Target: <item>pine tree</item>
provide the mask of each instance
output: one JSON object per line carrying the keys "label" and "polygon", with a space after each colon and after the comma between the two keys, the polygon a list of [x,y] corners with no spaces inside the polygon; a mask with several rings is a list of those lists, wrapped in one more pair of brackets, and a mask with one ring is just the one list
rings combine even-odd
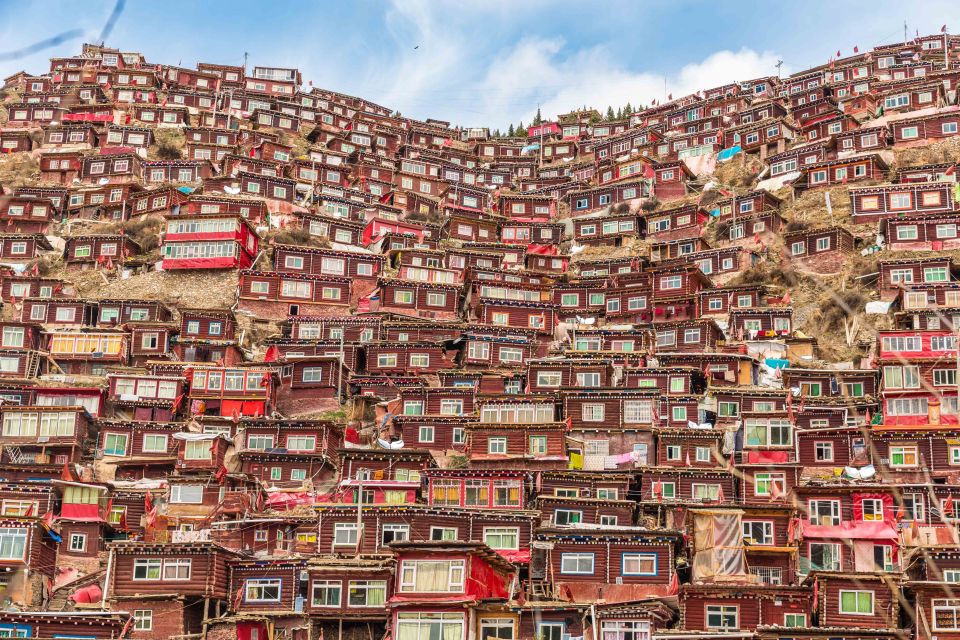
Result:
{"label": "pine tree", "polygon": [[527,130],[521,121],[517,126],[514,131],[514,135],[520,137],[527,137]]}
{"label": "pine tree", "polygon": [[515,133],[514,126],[510,124],[507,132],[507,136],[509,137],[513,137]]}
{"label": "pine tree", "polygon": [[542,124],[543,121],[541,113],[541,109],[538,107],[537,111],[533,120],[533,125],[536,126]]}
{"label": "pine tree", "polygon": [[608,106],[606,116],[606,120],[610,121],[615,119],[619,117],[615,114],[615,113],[612,108],[612,106]]}
{"label": "pine tree", "polygon": [[496,129],[495,129],[492,135],[492,137],[497,138],[503,137],[501,132],[498,128]]}
{"label": "pine tree", "polygon": [[628,100],[628,103],[625,105],[624,110],[623,117],[628,117],[632,114],[634,110],[632,106]]}

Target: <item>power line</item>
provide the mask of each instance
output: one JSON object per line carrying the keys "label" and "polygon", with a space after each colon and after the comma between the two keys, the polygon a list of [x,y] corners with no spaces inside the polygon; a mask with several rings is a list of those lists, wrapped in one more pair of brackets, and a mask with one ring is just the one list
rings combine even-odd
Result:
{"label": "power line", "polygon": [[4,52],[0,52],[0,61],[6,61],[19,59],[33,54],[46,49],[54,47],[67,41],[82,37],[85,32],[80,29],[75,29],[66,31],[47,39],[39,41],[17,50]]}
{"label": "power line", "polygon": [[99,40],[102,44],[108,38],[125,7],[126,0],[117,0],[109,16],[100,33]]}

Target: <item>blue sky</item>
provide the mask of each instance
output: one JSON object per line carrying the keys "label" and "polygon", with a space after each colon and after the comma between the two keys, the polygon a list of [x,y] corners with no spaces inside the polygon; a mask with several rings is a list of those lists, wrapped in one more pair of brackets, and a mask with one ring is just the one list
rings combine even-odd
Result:
{"label": "blue sky", "polygon": [[[784,74],[824,62],[834,53],[902,40],[904,19],[911,35],[939,32],[941,24],[960,34],[960,2],[939,0],[912,2],[821,0],[770,2],[610,0],[598,3],[536,0],[421,0],[314,2],[295,0],[236,0],[230,1],[130,0],[106,43],[110,46],[143,52],[150,61],[193,66],[199,61],[241,65],[246,50],[251,65],[298,66],[314,85],[359,95],[418,118],[433,117],[464,125],[504,126],[523,119],[527,123],[540,104],[546,117],[576,107],[646,103],[669,92],[677,95],[739,79],[775,74],[775,61],[784,60]],[[26,58],[0,61],[0,78],[19,70],[45,72],[49,56],[74,54],[84,40],[97,41],[114,0],[0,0],[0,52],[12,51],[77,27],[87,34]]]}

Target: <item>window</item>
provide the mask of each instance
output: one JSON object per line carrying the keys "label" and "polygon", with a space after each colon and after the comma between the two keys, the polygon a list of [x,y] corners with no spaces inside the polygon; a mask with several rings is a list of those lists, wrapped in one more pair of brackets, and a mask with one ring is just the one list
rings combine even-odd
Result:
{"label": "window", "polygon": [[458,593],[464,591],[465,571],[465,562],[461,560],[404,560],[401,565],[399,587],[399,592],[441,592]]}
{"label": "window", "polygon": [[386,587],[386,581],[370,580],[353,580],[348,583],[348,606],[353,607],[383,607],[385,603]]}
{"label": "window", "polygon": [[514,636],[514,619],[510,618],[484,618],[480,620],[480,632],[479,637],[485,640],[513,640]]}
{"label": "window", "polygon": [[245,580],[244,602],[279,602],[281,591],[281,580],[276,578],[259,578]]}
{"label": "window", "polygon": [[775,418],[767,419],[754,419],[746,420],[745,427],[745,446],[750,447],[781,446],[788,446],[793,445],[792,426],[789,420]]}
{"label": "window", "polygon": [[738,618],[738,606],[726,605],[706,605],[706,627],[709,629],[736,629],[739,627]]}
{"label": "window", "polygon": [[[651,640],[651,623],[647,620],[606,620],[601,623],[601,637],[605,640]],[[561,640],[560,637],[554,638],[545,635],[542,640]],[[542,630],[544,625],[540,625]]]}
{"label": "window", "polygon": [[648,553],[624,553],[622,557],[622,574],[632,576],[653,576],[657,575],[657,558],[656,554]]}
{"label": "window", "polygon": [[86,544],[87,538],[86,534],[78,533],[71,533],[69,541],[69,548],[70,552],[84,552],[86,549]]}
{"label": "window", "polygon": [[177,558],[172,559],[148,558],[146,559],[134,559],[133,580],[142,580],[189,581],[191,573],[192,560]]}
{"label": "window", "polygon": [[892,545],[880,544],[875,544],[873,547],[874,570],[880,572],[891,572],[897,570],[893,558],[893,549]]}
{"label": "window", "polygon": [[879,499],[863,499],[861,504],[862,510],[862,520],[867,521],[883,521],[884,517],[883,501]]}
{"label": "window", "polygon": [[335,523],[334,528],[334,546],[356,546],[358,543],[358,529],[356,523]]}
{"label": "window", "polygon": [[211,460],[211,441],[200,440],[202,441],[187,441],[185,444],[184,455],[184,459],[189,460]]}
{"label": "window", "polygon": [[128,439],[128,434],[106,433],[104,437],[104,446],[103,451],[105,455],[124,456],[126,455]]}
{"label": "window", "polygon": [[176,484],[171,486],[170,491],[171,498],[169,500],[173,503],[188,504],[201,504],[203,496],[203,485],[196,485]]}
{"label": "window", "polygon": [[604,420],[605,408],[603,404],[595,403],[586,403],[582,405],[581,413],[582,411],[582,420],[585,422],[601,422]]}
{"label": "window", "polygon": [[582,511],[565,509],[555,509],[553,516],[554,524],[559,525],[574,525],[583,522],[583,515]]}
{"label": "window", "polygon": [[849,591],[841,590],[840,595],[839,610],[841,614],[860,615],[873,615],[874,611],[874,591],[853,590]]}
{"label": "window", "polygon": [[665,276],[660,278],[660,289],[667,290],[678,289],[682,287],[682,276],[676,275],[678,276]]}
{"label": "window", "polygon": [[515,550],[519,549],[519,528],[486,527],[483,533],[485,543],[492,549],[507,550]]}
{"label": "window", "polygon": [[767,521],[742,521],[742,527],[743,537],[746,542],[756,545],[774,545],[774,527],[773,522]]}
{"label": "window", "polygon": [[831,442],[817,442],[814,444],[815,460],[819,462],[834,462],[834,444]]}
{"label": "window", "polygon": [[934,630],[939,631],[960,631],[960,599],[932,599],[932,606],[933,618],[932,625]]}
{"label": "window", "polygon": [[578,372],[576,376],[576,386],[591,388],[600,386],[601,378],[601,374],[598,372]]}
{"label": "window", "polygon": [[151,610],[134,610],[133,613],[134,629],[138,631],[152,631],[153,611]]}
{"label": "window", "polygon": [[694,483],[692,486],[692,497],[697,500],[707,500],[714,501],[719,499],[721,486],[718,484],[706,484]]}
{"label": "window", "polygon": [[784,627],[795,628],[797,627],[802,628],[807,626],[807,618],[806,614],[788,613],[784,613]]}
{"label": "window", "polygon": [[490,437],[488,440],[488,454],[503,454],[507,453],[507,438],[503,437]]}
{"label": "window", "polygon": [[836,500],[828,500],[818,499],[809,501],[808,515],[810,524],[821,526],[839,526],[841,521],[840,516],[840,502]]}
{"label": "window", "polygon": [[308,452],[315,451],[316,447],[316,436],[288,436],[286,441],[288,450],[293,451],[306,451]]}
{"label": "window", "polygon": [[378,368],[395,368],[397,365],[397,354],[378,354],[377,360],[377,364]]}
{"label": "window", "polygon": [[594,553],[561,553],[561,562],[560,573],[568,575],[594,575]]}
{"label": "window", "polygon": [[0,530],[0,560],[24,560],[25,558],[28,529],[24,528],[5,528]]}
{"label": "window", "polygon": [[899,446],[891,446],[889,459],[891,467],[914,467],[918,465],[918,447],[914,445],[903,445]]}
{"label": "window", "polygon": [[536,456],[540,455],[541,456],[547,454],[547,436],[529,436],[528,447],[528,451],[529,455]]}
{"label": "window", "polygon": [[398,613],[396,635],[404,640],[458,640],[463,637],[464,629],[464,615],[460,613]]}
{"label": "window", "polygon": [[562,382],[562,373],[558,371],[539,371],[536,378],[538,387],[560,388]]}
{"label": "window", "polygon": [[338,580],[323,580],[312,582],[312,592],[311,605],[318,608],[335,607],[341,607],[341,602],[342,582]]}

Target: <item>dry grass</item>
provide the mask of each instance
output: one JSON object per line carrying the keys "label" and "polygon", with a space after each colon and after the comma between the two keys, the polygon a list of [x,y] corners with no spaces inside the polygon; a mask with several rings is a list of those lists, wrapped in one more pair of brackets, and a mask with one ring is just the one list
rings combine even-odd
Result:
{"label": "dry grass", "polygon": [[0,184],[7,188],[12,188],[29,185],[36,185],[39,181],[39,162],[28,153],[3,154],[0,158]]}
{"label": "dry grass", "polygon": [[330,248],[331,245],[328,239],[318,236],[310,234],[308,230],[297,228],[286,228],[268,231],[263,238],[265,244],[284,244],[304,246],[318,248]]}
{"label": "dry grass", "polygon": [[159,218],[151,217],[140,217],[128,221],[122,225],[123,232],[141,247],[143,253],[150,253],[158,250],[160,245],[160,234],[164,227],[164,220]]}
{"label": "dry grass", "polygon": [[148,150],[148,156],[151,159],[164,160],[176,160],[183,159],[185,155],[186,143],[184,132],[178,128],[156,128],[154,131],[154,143]]}
{"label": "dry grass", "polygon": [[[784,218],[790,222],[803,224],[805,228],[812,228],[839,225],[844,226],[851,226],[851,210],[849,193],[847,186],[842,185],[828,189],[818,189],[805,191],[794,200],[789,196],[783,202],[781,212]],[[832,212],[828,211],[825,193],[829,193]],[[856,183],[860,186],[865,183]]]}
{"label": "dry grass", "polygon": [[894,168],[910,167],[920,165],[953,162],[960,162],[960,137],[955,136],[950,138],[920,146],[903,149],[894,149],[895,162]]}
{"label": "dry grass", "polygon": [[134,275],[124,279],[115,274],[107,274],[107,283],[99,271],[68,272],[66,278],[74,283],[78,296],[95,299],[128,298],[146,300],[157,300],[171,306],[186,308],[220,309],[229,308],[235,303],[239,272],[235,270],[190,270],[186,271],[151,271]]}
{"label": "dry grass", "polygon": [[721,184],[742,189],[751,189],[757,177],[764,167],[763,163],[755,156],[741,153],[732,160],[717,164],[713,176],[713,180]]}

